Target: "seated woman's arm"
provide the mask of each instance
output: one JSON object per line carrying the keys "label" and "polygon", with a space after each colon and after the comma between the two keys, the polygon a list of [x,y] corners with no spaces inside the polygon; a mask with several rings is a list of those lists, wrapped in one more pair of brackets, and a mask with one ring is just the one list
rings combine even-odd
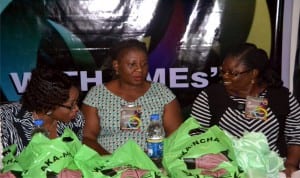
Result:
{"label": "seated woman's arm", "polygon": [[98,112],[96,108],[83,104],[81,108],[85,119],[85,125],[83,131],[83,137],[82,142],[96,151],[101,155],[110,154],[110,153],[103,148],[98,142],[97,139],[98,135],[100,132],[100,120],[97,113]]}
{"label": "seated woman's arm", "polygon": [[167,136],[171,135],[181,124],[183,122],[182,115],[180,107],[180,105],[177,99],[175,99],[173,100],[165,106],[164,110],[163,121],[163,125]]}
{"label": "seated woman's arm", "polygon": [[285,122],[285,132],[287,140],[287,155],[285,163],[285,172],[287,176],[291,176],[291,173],[297,170],[299,170],[300,158],[300,108],[300,104],[292,94],[290,92],[289,100],[290,108],[290,112]]}
{"label": "seated woman's arm", "polygon": [[291,176],[292,172],[297,171],[299,169],[300,161],[300,145],[288,145],[287,156],[287,158],[285,162],[285,172],[287,176]]}

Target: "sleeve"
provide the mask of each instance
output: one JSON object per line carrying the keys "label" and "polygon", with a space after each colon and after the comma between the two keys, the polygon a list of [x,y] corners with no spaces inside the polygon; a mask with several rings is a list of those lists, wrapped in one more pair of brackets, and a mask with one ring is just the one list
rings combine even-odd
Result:
{"label": "sleeve", "polygon": [[95,86],[91,88],[85,97],[83,101],[84,104],[94,107],[97,107],[98,105],[99,98],[100,96],[99,97],[100,93],[100,86]]}
{"label": "sleeve", "polygon": [[166,86],[162,84],[159,84],[159,91],[157,92],[158,96],[159,94],[162,99],[163,97],[166,103],[170,103],[172,101],[176,98],[175,94]]}
{"label": "sleeve", "polygon": [[[17,148],[17,150],[16,154],[18,155],[24,148],[27,144],[29,140],[26,136],[23,129],[21,129],[22,125],[22,124],[26,125],[26,121],[24,122],[18,122],[20,123],[14,122],[16,115],[16,114],[19,110],[18,104],[17,104],[11,103],[13,104],[6,104],[1,106],[0,109],[1,128],[2,132],[2,145],[4,149],[8,147],[13,144],[16,144]],[[20,131],[22,134],[21,136],[19,133]],[[30,127],[25,127],[28,128]],[[17,129],[19,128],[20,130]]]}
{"label": "sleeve", "polygon": [[9,112],[8,108],[7,107],[6,109],[4,104],[1,108],[0,106],[0,111],[1,127],[1,141],[3,148],[5,148],[11,145],[12,143],[10,142],[12,133],[10,131],[15,129],[10,129],[8,128],[12,128],[7,119],[9,118],[8,112]]}
{"label": "sleeve", "polygon": [[296,98],[295,98],[291,92],[290,91],[289,98],[289,105],[290,111],[286,120],[285,129],[284,131],[287,139],[287,143],[289,144],[293,144],[300,145],[300,105]]}
{"label": "sleeve", "polygon": [[208,96],[206,92],[205,91],[201,91],[194,101],[194,102],[192,106],[191,113],[191,117],[195,118],[199,123],[202,127],[210,127],[210,125],[211,115],[208,100]]}

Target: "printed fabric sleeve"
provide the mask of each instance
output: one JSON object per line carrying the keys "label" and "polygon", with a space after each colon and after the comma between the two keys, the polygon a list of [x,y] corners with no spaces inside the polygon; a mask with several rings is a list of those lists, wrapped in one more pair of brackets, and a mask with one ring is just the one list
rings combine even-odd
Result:
{"label": "printed fabric sleeve", "polygon": [[289,96],[289,103],[290,111],[286,120],[285,131],[285,133],[288,145],[289,144],[300,145],[300,105],[296,98],[294,97],[292,93],[290,93]]}
{"label": "printed fabric sleeve", "polygon": [[166,103],[170,103],[172,101],[176,98],[175,94],[166,86],[162,84],[158,83],[157,83],[159,87],[159,90],[157,94],[160,95],[165,98]]}
{"label": "printed fabric sleeve", "polygon": [[191,112],[191,116],[197,120],[202,127],[208,127],[210,126],[210,122],[212,115],[211,116],[208,100],[208,96],[206,92],[205,91],[201,91],[194,101],[194,102],[192,106]]}
{"label": "printed fabric sleeve", "polygon": [[2,142],[3,148],[5,148],[9,146],[14,143],[13,140],[13,139],[17,137],[13,136],[16,135],[16,131],[17,132],[13,124],[13,117],[14,117],[13,113],[13,109],[16,109],[17,111],[17,108],[14,108],[12,104],[8,105],[2,105],[0,108],[0,117],[2,124],[1,123],[2,137]]}
{"label": "printed fabric sleeve", "polygon": [[5,124],[7,123],[5,119],[6,115],[5,117],[5,111],[4,113],[5,109],[3,108],[4,104],[1,108],[0,106],[0,111],[1,127],[1,144],[3,147],[4,148],[8,147],[10,145],[9,140],[9,138],[8,138],[10,134],[7,129],[9,127]]}
{"label": "printed fabric sleeve", "polygon": [[[28,141],[28,139],[24,134],[20,135],[19,135],[18,131],[22,132],[21,131],[21,129],[22,125],[14,122],[15,117],[19,110],[19,104],[15,103],[10,103],[12,104],[5,104],[1,106],[0,107],[0,117],[2,124],[1,123],[2,137],[2,144],[4,149],[8,147],[13,144],[16,144],[17,148],[17,154],[19,154],[23,149]],[[28,120],[29,119],[25,118],[23,119],[25,120],[23,123],[25,126]],[[20,130],[16,129],[20,127]],[[27,133],[25,134],[29,134],[31,133]],[[27,128],[31,126],[26,127]]]}
{"label": "printed fabric sleeve", "polygon": [[101,94],[100,90],[100,86],[93,86],[88,92],[83,101],[84,104],[94,107],[98,107],[100,94]]}

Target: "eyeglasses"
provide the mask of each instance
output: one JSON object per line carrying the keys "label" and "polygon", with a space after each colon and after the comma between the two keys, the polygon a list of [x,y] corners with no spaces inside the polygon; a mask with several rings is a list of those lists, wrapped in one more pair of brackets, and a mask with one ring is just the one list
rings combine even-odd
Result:
{"label": "eyeglasses", "polygon": [[57,104],[57,106],[63,107],[67,109],[72,110],[76,109],[77,106],[78,108],[77,103],[79,102],[76,101],[74,102],[70,105],[71,106],[61,104]]}
{"label": "eyeglasses", "polygon": [[240,72],[225,71],[221,68],[220,69],[220,74],[223,75],[228,75],[230,77],[237,77],[243,74],[248,73],[253,70],[251,69],[250,69]]}

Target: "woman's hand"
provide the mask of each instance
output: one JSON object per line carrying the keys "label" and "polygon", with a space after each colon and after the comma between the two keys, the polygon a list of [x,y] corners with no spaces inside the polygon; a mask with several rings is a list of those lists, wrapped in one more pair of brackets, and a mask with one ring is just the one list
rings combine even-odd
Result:
{"label": "woman's hand", "polygon": [[297,169],[297,168],[293,166],[290,166],[286,165],[286,169],[284,171],[286,175],[287,178],[291,178],[292,173],[298,170]]}
{"label": "woman's hand", "polygon": [[77,170],[78,171],[65,169],[63,170],[58,174],[57,178],[82,178],[82,174],[81,171]]}
{"label": "woman's hand", "polygon": [[300,146],[298,145],[288,145],[287,154],[287,158],[285,162],[285,173],[287,178],[291,177],[292,173],[298,170],[299,169],[300,161]]}
{"label": "woman's hand", "polygon": [[0,173],[0,178],[17,178],[14,176],[15,175],[10,172],[6,172],[4,173]]}

